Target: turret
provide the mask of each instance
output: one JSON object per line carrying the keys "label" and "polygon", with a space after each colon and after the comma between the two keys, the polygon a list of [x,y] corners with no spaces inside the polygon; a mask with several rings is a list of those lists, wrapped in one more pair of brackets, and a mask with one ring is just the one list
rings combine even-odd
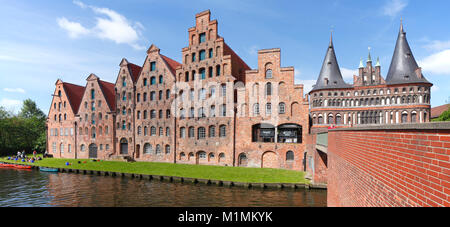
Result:
{"label": "turret", "polygon": [[403,28],[403,24],[401,24],[396,45],[391,63],[386,79],[387,84],[417,83],[429,83],[423,76],[421,71],[413,55],[409,45],[406,38],[406,33]]}
{"label": "turret", "polygon": [[323,89],[346,88],[352,87],[346,83],[343,79],[336,57],[333,42],[331,34],[330,41],[322,67],[320,74],[316,83],[313,87],[312,91]]}

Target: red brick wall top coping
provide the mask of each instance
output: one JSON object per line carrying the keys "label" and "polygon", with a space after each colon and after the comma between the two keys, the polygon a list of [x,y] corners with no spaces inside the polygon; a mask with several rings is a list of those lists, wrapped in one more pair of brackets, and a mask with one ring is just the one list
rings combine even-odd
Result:
{"label": "red brick wall top coping", "polygon": [[330,129],[329,132],[338,131],[358,131],[379,130],[450,130],[450,122],[431,122],[431,123],[410,124],[406,124],[384,125],[362,126],[356,126],[348,128],[344,128]]}

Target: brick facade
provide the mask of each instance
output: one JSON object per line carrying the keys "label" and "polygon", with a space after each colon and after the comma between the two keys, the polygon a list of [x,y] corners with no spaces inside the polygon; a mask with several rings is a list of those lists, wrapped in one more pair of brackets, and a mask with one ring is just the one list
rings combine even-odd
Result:
{"label": "brick facade", "polygon": [[328,206],[445,206],[450,207],[450,125],[446,123],[429,123],[420,125],[403,125],[398,127],[384,126],[338,130],[331,130],[328,136],[329,140],[328,155]]}
{"label": "brick facade", "polygon": [[[57,157],[115,159],[130,157],[138,161],[215,165],[279,168],[303,170],[305,139],[309,129],[308,120],[308,99],[303,97],[303,85],[294,85],[294,67],[281,67],[280,49],[261,50],[258,55],[258,68],[253,70],[226,44],[224,38],[218,35],[218,21],[210,19],[210,10],[197,14],[195,18],[195,27],[188,29],[189,45],[182,49],[182,63],[177,62],[161,54],[159,48],[153,45],[148,49],[146,59],[142,67],[135,65],[122,58],[116,83],[112,84],[102,81],[93,74],[88,78],[83,98],[78,101],[81,106],[76,115],[75,123],[79,132],[73,139],[78,145],[75,150],[76,156],[61,155]],[[256,99],[261,104],[261,113],[254,114],[252,105]],[[265,130],[270,133],[269,137],[255,136]],[[271,125],[269,129],[261,128],[255,130],[255,125]],[[269,96],[264,87],[269,83],[271,84]],[[271,114],[265,111],[269,102]],[[271,74],[269,79],[266,75],[269,69]],[[256,92],[254,84],[260,84]],[[49,126],[58,127],[57,123]]]}
{"label": "brick facade", "polygon": [[84,92],[84,87],[68,83],[64,83],[63,81],[58,79],[55,85],[55,90],[53,95],[52,102],[49,112],[47,122],[47,127],[48,131],[47,136],[47,152],[57,158],[65,157],[68,158],[76,158],[76,144],[77,140],[75,113],[77,113],[80,103],[81,98]]}

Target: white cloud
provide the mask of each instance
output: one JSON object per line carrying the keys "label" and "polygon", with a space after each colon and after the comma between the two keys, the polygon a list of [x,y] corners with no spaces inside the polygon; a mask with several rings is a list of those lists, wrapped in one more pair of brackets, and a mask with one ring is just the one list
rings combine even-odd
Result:
{"label": "white cloud", "polygon": [[57,21],[59,26],[68,32],[70,38],[74,38],[74,39],[84,35],[86,35],[90,33],[90,31],[84,27],[79,23],[75,22],[71,22],[69,21],[64,17],[62,18],[58,18]]}
{"label": "white cloud", "polygon": [[20,100],[16,100],[12,99],[2,98],[0,101],[0,106],[6,107],[5,108],[5,109],[13,112],[17,112],[21,107],[22,105],[22,101]]}
{"label": "white cloud", "polygon": [[74,1],[73,2],[73,3],[79,6],[79,7],[84,9],[87,8],[87,5],[86,5],[82,2],[76,0]]}
{"label": "white cloud", "polygon": [[392,17],[396,17],[408,4],[407,0],[388,0],[384,6],[383,9],[383,15],[389,16]]}
{"label": "white cloud", "polygon": [[353,77],[354,75],[358,75],[358,70],[354,70],[345,68],[341,68],[341,72],[344,80],[347,81],[349,81],[353,82]]}
{"label": "white cloud", "polygon": [[303,84],[304,86],[304,94],[308,94],[312,89],[314,84],[315,85],[316,84],[316,80],[297,80],[296,78],[295,83],[296,84]]}
{"label": "white cloud", "polygon": [[21,88],[4,88],[3,90],[7,92],[18,93],[25,93],[25,90]]}
{"label": "white cloud", "polygon": [[253,56],[257,55],[259,48],[260,50],[259,46],[255,45],[254,45],[250,47],[247,51],[248,54]]}
{"label": "white cloud", "polygon": [[444,41],[434,40],[436,41],[432,41],[425,45],[424,48],[425,48],[432,51],[439,51],[447,49],[450,49],[450,41]]}
{"label": "white cloud", "polygon": [[127,44],[135,49],[142,50],[146,48],[138,44],[141,39],[141,31],[145,29],[141,23],[137,22],[132,23],[124,16],[111,9],[105,8],[100,8],[93,6],[87,5],[80,1],[74,1],[73,3],[83,9],[90,8],[95,13],[102,16],[96,18],[96,25],[92,28],[89,29],[77,22],[72,22],[63,17],[57,19],[59,26],[67,31],[70,38],[77,38],[83,36],[91,35],[97,38],[111,40],[118,44]]}
{"label": "white cloud", "polygon": [[419,64],[422,68],[424,72],[427,72],[440,75],[449,74],[450,74],[450,49],[448,49],[436,53],[424,58],[422,61],[419,61]]}

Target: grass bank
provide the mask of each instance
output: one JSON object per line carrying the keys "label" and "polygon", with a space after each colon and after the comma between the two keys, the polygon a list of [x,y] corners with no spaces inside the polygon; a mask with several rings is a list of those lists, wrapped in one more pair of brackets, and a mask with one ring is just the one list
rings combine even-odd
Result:
{"label": "grass bank", "polygon": [[[212,180],[229,181],[247,183],[303,183],[307,184],[311,183],[305,177],[305,173],[297,171],[276,169],[246,168],[240,167],[207,166],[203,165],[192,165],[180,164],[162,163],[140,162],[131,163],[116,161],[105,161],[95,162],[85,159],[61,159],[47,158],[35,163],[26,163],[10,161],[6,158],[0,158],[0,161],[5,162],[57,168],[67,168],[83,170],[105,171],[127,173],[168,176],[204,179]],[[66,161],[70,163],[70,167],[65,165]],[[79,160],[82,164],[77,164]]]}

